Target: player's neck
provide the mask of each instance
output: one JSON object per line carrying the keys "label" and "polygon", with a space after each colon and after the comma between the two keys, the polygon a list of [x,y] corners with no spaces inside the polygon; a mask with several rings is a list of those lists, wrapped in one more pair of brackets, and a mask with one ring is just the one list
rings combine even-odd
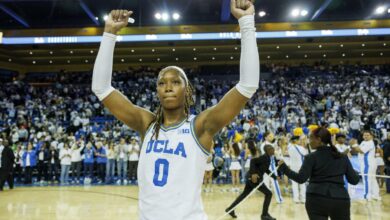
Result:
{"label": "player's neck", "polygon": [[164,117],[163,124],[166,127],[168,127],[175,124],[182,122],[186,117],[185,113],[184,113],[183,109],[176,109],[174,110],[164,110],[163,117]]}

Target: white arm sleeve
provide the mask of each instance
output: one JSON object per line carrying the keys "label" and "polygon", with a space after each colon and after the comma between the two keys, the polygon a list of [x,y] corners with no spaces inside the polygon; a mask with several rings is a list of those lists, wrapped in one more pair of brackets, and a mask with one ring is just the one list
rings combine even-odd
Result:
{"label": "white arm sleeve", "polygon": [[113,61],[114,50],[116,41],[116,35],[108,33],[104,33],[102,39],[97,57],[95,63],[93,71],[92,84],[92,90],[101,102],[105,98],[112,92],[115,90],[111,84],[112,77]]}
{"label": "white arm sleeve", "polygon": [[256,38],[256,33],[254,15],[247,15],[242,17],[237,21],[239,21],[241,36],[241,48],[240,71],[240,82],[236,85],[236,89],[243,95],[248,98],[251,98],[258,88],[260,77],[259,57]]}

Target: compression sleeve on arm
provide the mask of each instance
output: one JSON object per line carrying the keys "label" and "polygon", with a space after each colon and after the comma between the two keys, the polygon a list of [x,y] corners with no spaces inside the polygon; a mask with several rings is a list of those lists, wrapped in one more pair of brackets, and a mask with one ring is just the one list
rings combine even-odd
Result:
{"label": "compression sleeve on arm", "polygon": [[260,78],[260,74],[259,57],[256,38],[256,33],[254,15],[247,15],[242,17],[238,20],[240,28],[241,36],[241,47],[240,70],[240,82],[236,85],[236,89],[244,96],[250,99],[256,91],[258,87]]}
{"label": "compression sleeve on arm", "polygon": [[97,57],[95,63],[93,71],[92,84],[92,90],[101,102],[105,98],[112,92],[115,90],[111,84],[112,77],[113,61],[114,51],[116,40],[116,35],[108,33],[104,33],[102,39]]}

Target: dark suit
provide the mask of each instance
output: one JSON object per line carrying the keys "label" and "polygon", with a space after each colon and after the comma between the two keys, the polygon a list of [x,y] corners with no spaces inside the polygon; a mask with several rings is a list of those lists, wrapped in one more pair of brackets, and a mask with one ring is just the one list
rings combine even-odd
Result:
{"label": "dark suit", "polygon": [[[229,210],[234,207],[239,203],[248,195],[249,195],[252,190],[257,187],[257,185],[263,181],[263,177],[264,173],[270,174],[269,166],[270,167],[271,158],[267,155],[262,155],[262,156],[255,158],[251,159],[249,172],[248,170],[246,180],[247,178],[246,184],[244,190],[234,202],[229,206],[228,210]],[[267,215],[272,196],[272,192],[263,184],[257,189],[260,191],[265,195],[265,197],[263,205],[262,215]],[[256,174],[260,177],[257,182],[258,183],[253,183],[251,179],[252,174]],[[276,175],[272,175],[273,178],[276,178]]]}
{"label": "dark suit", "polygon": [[7,181],[10,188],[12,189],[14,185],[13,177],[12,172],[14,162],[15,158],[13,151],[8,147],[4,147],[1,157],[2,158],[1,162],[0,175],[0,190],[4,190],[3,189],[5,182],[6,181]]}
{"label": "dark suit", "polygon": [[350,219],[350,198],[348,192],[344,186],[344,175],[350,184],[356,185],[359,181],[360,177],[354,170],[347,156],[343,156],[338,158],[333,155],[330,147],[319,147],[316,152],[306,155],[302,166],[298,173],[293,172],[284,164],[280,167],[281,171],[291,179],[301,184],[306,182],[310,178],[306,193],[307,194],[306,209],[310,219],[313,220],[328,219],[329,216],[331,219],[342,220]]}
{"label": "dark suit", "polygon": [[[385,165],[386,171],[386,175],[390,176],[390,160],[388,159],[390,156],[390,140],[386,140],[383,144],[383,157]],[[386,180],[386,189],[387,193],[390,193],[390,180],[388,177]]]}

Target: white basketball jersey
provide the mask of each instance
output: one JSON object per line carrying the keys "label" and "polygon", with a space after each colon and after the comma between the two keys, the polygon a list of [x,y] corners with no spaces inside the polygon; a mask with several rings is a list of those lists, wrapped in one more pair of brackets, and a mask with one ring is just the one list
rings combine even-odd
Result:
{"label": "white basketball jersey", "polygon": [[157,141],[153,132],[153,124],[146,133],[143,142],[138,166],[139,200],[139,212],[140,220],[206,220],[207,217],[204,211],[201,196],[201,189],[208,156],[210,155],[200,144],[195,134],[194,127],[194,122],[195,116],[192,116],[177,125],[166,128],[162,126]]}

